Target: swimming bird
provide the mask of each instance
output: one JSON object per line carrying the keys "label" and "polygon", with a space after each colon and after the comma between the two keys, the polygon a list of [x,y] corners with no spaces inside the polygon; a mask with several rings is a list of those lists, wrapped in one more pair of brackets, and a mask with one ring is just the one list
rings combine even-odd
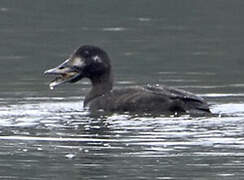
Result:
{"label": "swimming bird", "polygon": [[202,113],[210,113],[209,106],[207,102],[204,99],[189,92],[171,87],[166,86],[148,85],[141,87],[140,86],[120,88],[113,88],[113,78],[112,69],[109,56],[104,50],[96,46],[88,45],[83,45],[73,52],[71,56],[60,65],[52,69],[50,69],[44,72],[45,75],[53,75],[57,77],[49,84],[51,90],[55,88],[55,87],[68,82],[70,83],[74,83],[84,78],[88,78],[91,82],[91,89],[85,97],[84,103],[84,107],[88,107],[92,111],[102,110],[108,112],[121,112],[144,113],[157,113],[164,114],[187,113],[191,114]]}

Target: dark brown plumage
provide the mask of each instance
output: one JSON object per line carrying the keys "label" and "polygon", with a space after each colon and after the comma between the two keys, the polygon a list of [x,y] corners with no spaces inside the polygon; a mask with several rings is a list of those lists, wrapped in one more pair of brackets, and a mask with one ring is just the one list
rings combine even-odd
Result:
{"label": "dark brown plumage", "polygon": [[75,82],[83,78],[87,78],[91,80],[92,86],[91,90],[85,98],[84,102],[84,106],[88,106],[92,111],[101,110],[101,109],[108,112],[124,112],[147,113],[159,113],[163,114],[180,113],[188,113],[192,114],[203,113],[210,113],[209,107],[207,103],[204,99],[186,91],[165,86],[150,86],[150,85],[143,87],[131,87],[116,89],[113,88],[113,79],[110,61],[109,57],[105,51],[98,47],[92,46],[82,46],[74,52],[64,63],[57,67],[46,71],[45,74],[55,74],[57,77],[54,81],[50,83],[50,89],[65,82]]}

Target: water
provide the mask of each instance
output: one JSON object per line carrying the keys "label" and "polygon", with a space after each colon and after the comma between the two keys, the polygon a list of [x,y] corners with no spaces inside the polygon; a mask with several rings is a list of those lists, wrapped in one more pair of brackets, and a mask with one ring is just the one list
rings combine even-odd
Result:
{"label": "water", "polygon": [[[0,73],[1,77],[0,96],[0,179],[20,179],[31,180],[36,179],[155,179],[195,179],[199,180],[220,179],[244,179],[244,112],[243,31],[243,1],[213,0],[198,0],[180,1],[174,0],[158,1],[139,0],[131,1],[98,1],[94,0],[84,1],[73,0],[33,1],[1,0],[0,5],[0,32],[1,38],[0,47]],[[48,79],[42,76],[43,71],[59,64],[76,48],[82,44],[95,44],[105,49],[111,57],[117,86],[142,85],[148,83],[165,84],[191,91],[206,98],[211,105],[211,111],[219,115],[207,117],[192,117],[187,115],[176,117],[131,115],[127,114],[95,115],[84,109],[82,104],[84,97],[90,86],[89,82],[85,80],[76,84],[62,86],[51,92],[48,88]]]}

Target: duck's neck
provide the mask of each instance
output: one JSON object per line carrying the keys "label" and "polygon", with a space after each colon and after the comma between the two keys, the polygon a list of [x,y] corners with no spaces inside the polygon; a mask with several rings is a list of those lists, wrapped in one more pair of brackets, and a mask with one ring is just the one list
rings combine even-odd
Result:
{"label": "duck's neck", "polygon": [[109,74],[104,74],[104,75],[98,78],[95,78],[91,79],[92,87],[90,91],[86,96],[84,102],[84,106],[87,106],[90,101],[97,97],[101,96],[106,93],[112,90],[113,84],[113,79],[111,73],[107,73]]}

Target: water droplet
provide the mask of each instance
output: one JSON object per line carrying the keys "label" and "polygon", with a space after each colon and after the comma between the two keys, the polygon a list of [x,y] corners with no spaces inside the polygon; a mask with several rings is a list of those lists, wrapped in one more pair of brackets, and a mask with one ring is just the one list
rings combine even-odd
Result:
{"label": "water droplet", "polygon": [[43,149],[39,147],[40,148],[37,148],[38,151],[42,151]]}
{"label": "water droplet", "polygon": [[66,158],[71,159],[75,157],[75,154],[69,154],[65,155]]}
{"label": "water droplet", "polygon": [[85,149],[84,152],[87,153],[90,151],[87,149]]}

